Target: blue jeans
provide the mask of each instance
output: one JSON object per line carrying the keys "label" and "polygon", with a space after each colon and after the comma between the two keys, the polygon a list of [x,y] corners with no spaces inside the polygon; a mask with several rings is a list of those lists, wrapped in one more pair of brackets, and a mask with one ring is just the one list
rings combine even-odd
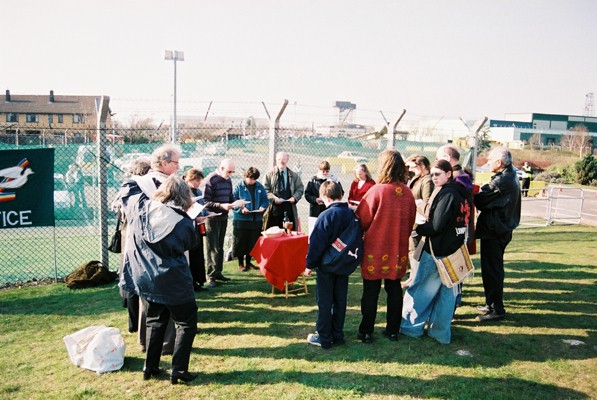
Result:
{"label": "blue jeans", "polygon": [[454,290],[443,285],[439,276],[436,265],[431,255],[424,250],[421,256],[418,270],[414,281],[405,293],[403,305],[401,327],[400,332],[408,336],[415,337],[423,337],[425,325],[429,325],[427,334],[440,343],[449,344],[451,340],[451,321],[453,316],[456,298]]}

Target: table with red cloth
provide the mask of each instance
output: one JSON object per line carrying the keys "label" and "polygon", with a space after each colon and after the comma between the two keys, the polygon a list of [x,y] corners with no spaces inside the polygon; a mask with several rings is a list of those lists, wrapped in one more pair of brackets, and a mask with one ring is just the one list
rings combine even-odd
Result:
{"label": "table with red cloth", "polygon": [[260,237],[251,252],[251,256],[258,262],[261,272],[272,286],[280,290],[284,291],[288,283],[293,283],[304,271],[306,267],[306,257],[308,249],[308,236],[304,234],[293,232],[293,235],[286,235],[276,238],[272,238]]}

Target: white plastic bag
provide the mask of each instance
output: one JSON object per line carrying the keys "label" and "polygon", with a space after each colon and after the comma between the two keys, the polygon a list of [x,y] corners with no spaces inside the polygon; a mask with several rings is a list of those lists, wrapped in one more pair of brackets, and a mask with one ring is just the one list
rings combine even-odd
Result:
{"label": "white plastic bag", "polygon": [[91,326],[76,332],[63,338],[71,361],[76,366],[93,371],[99,374],[111,371],[119,370],[124,365],[125,344],[119,329],[102,325],[100,326]]}

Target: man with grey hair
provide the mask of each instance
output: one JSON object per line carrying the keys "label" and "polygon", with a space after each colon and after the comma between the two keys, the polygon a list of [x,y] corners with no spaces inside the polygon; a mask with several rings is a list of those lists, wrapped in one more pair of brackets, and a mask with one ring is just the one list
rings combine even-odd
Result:
{"label": "man with grey hair", "polygon": [[175,174],[179,169],[179,160],[181,153],[181,149],[177,145],[171,144],[164,144],[156,149],[152,154],[151,159],[151,170],[149,173],[152,177],[160,182],[160,184],[169,176]]}
{"label": "man with grey hair", "polygon": [[293,224],[293,229],[298,231],[298,214],[296,204],[302,197],[304,192],[304,187],[299,175],[288,168],[289,154],[282,151],[276,154],[276,165],[271,171],[266,174],[263,184],[266,190],[268,198],[272,204],[265,213],[264,218],[264,229],[274,226],[282,227],[284,215],[287,214],[289,219]]}
{"label": "man with grey hair", "polygon": [[485,306],[476,307],[484,313],[476,318],[480,321],[484,322],[504,319],[506,314],[503,302],[504,270],[504,252],[512,237],[512,231],[519,225],[521,212],[521,192],[517,176],[512,164],[512,155],[506,147],[498,147],[489,151],[488,162],[494,174],[489,182],[481,187],[479,192],[474,197],[474,204],[481,212],[477,220],[476,235],[481,241],[481,271],[486,302]]}
{"label": "man with grey hair", "polygon": [[205,179],[205,185],[204,196],[205,206],[208,211],[220,214],[206,220],[206,236],[207,240],[206,245],[207,255],[206,260],[207,274],[210,287],[216,287],[216,281],[221,281],[225,282],[231,280],[223,275],[224,243],[228,220],[228,213],[234,206],[233,186],[231,180],[231,175],[235,173],[235,166],[231,159],[223,159],[220,164],[217,170],[208,175]]}

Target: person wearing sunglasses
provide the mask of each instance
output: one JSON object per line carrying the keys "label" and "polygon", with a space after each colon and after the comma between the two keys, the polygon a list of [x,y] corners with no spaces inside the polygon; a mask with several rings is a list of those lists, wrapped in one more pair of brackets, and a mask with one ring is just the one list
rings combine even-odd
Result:
{"label": "person wearing sunglasses", "polygon": [[470,209],[467,199],[467,191],[465,187],[454,181],[452,167],[447,160],[438,160],[432,164],[430,175],[435,188],[425,210],[426,222],[417,226],[416,232],[423,237],[412,256],[419,261],[418,270],[412,284],[408,288],[405,293],[400,332],[405,335],[418,338],[424,335],[424,327],[428,325],[427,334],[441,344],[449,344],[451,340],[451,323],[456,300],[455,289],[446,287],[442,284],[430,246],[432,246],[435,257],[439,258],[454,254],[464,242]]}
{"label": "person wearing sunglasses", "polygon": [[228,159],[223,159],[220,163],[219,167],[205,178],[204,200],[206,211],[219,214],[206,220],[206,248],[207,252],[206,262],[208,281],[209,279],[208,287],[216,287],[216,281],[226,282],[231,280],[223,275],[224,244],[228,221],[228,212],[234,208],[233,184],[230,178],[235,171],[235,166],[232,160]]}

